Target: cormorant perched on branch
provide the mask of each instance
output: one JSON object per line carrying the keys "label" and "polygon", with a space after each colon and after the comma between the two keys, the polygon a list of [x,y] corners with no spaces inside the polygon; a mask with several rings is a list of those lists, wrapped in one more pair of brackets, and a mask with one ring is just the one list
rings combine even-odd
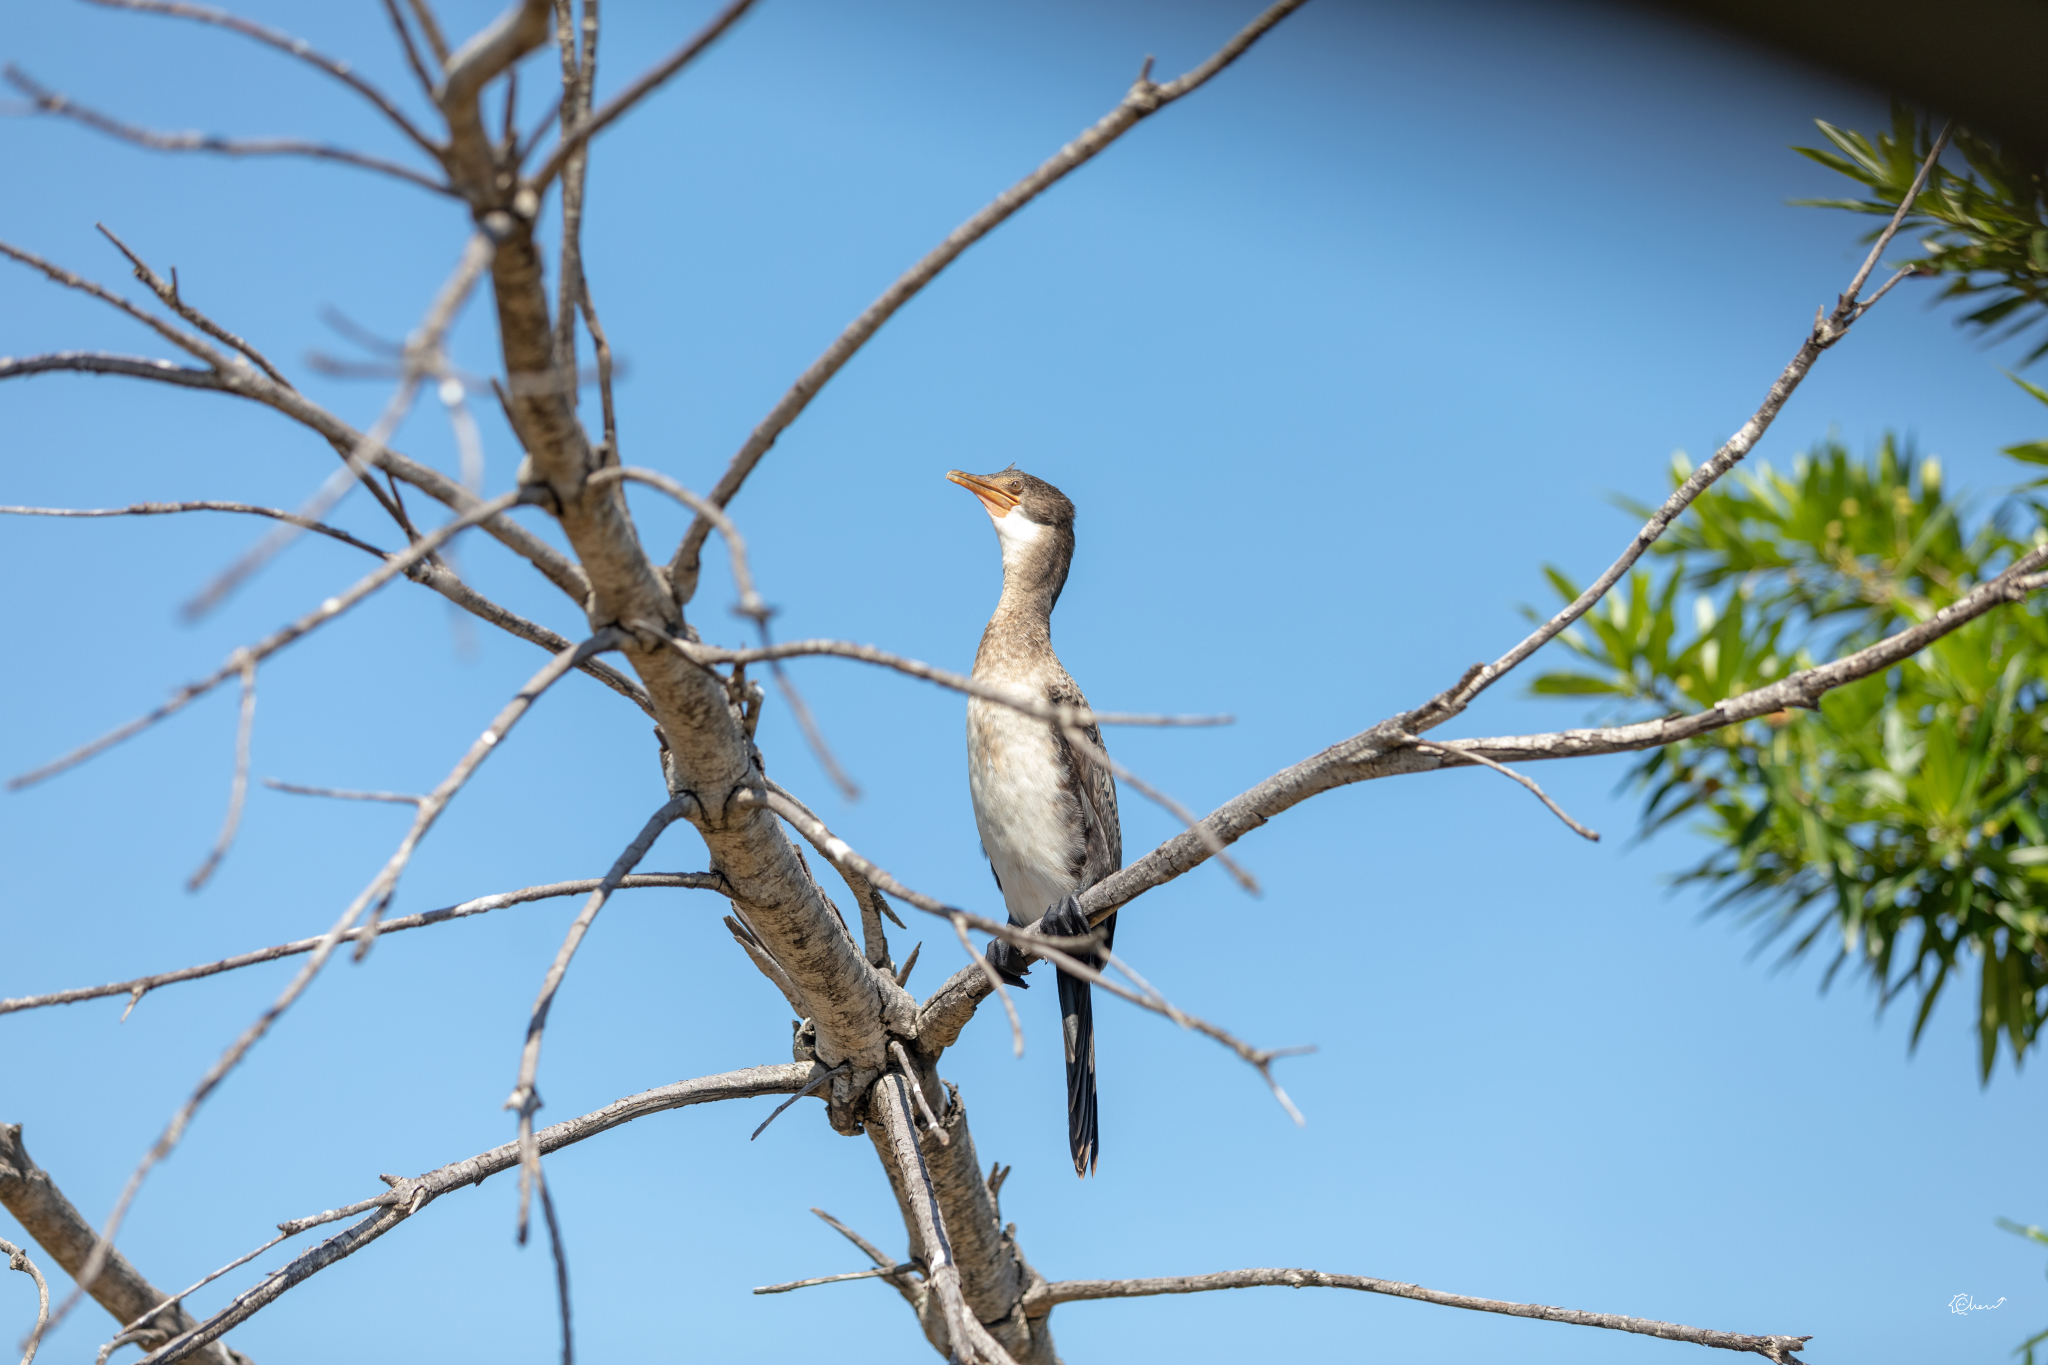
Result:
{"label": "cormorant perched on branch", "polygon": [[[1112,773],[1079,752],[1057,726],[995,702],[973,696],[966,711],[970,790],[980,837],[1013,924],[1031,925],[1050,913],[1049,932],[1084,935],[1089,929],[1074,897],[1121,866],[1121,839]],[[1053,486],[1012,467],[983,477],[952,470],[946,477],[975,494],[993,520],[1002,552],[1003,592],[977,651],[972,677],[1042,702],[1086,709],[1087,700],[1057,658],[1050,641],[1050,617],[1068,575],[1074,547],[1074,505]],[[1057,977],[1065,1043],[1070,1147],[1077,1175],[1091,1174],[1099,1155],[1094,1034],[1090,983],[1060,971]],[[989,959],[1015,983],[1028,964],[1020,951],[996,941],[989,946]],[[1113,914],[1102,927],[1106,954],[1116,928]],[[1098,727],[1079,731],[1088,743],[1103,749]]]}

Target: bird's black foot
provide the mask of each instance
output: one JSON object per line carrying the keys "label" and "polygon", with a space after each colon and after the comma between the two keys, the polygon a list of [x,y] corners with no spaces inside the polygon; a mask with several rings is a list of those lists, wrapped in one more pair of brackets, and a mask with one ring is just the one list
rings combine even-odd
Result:
{"label": "bird's black foot", "polygon": [[1029,984],[1024,978],[1033,959],[1021,949],[998,938],[988,943],[984,957],[1007,985],[1019,989],[1029,989]]}
{"label": "bird's black foot", "polygon": [[[1040,932],[1057,937],[1084,937],[1090,934],[1091,927],[1075,896],[1069,895],[1058,904],[1047,911],[1039,925]],[[1076,952],[1075,956],[1088,960],[1088,954]]]}

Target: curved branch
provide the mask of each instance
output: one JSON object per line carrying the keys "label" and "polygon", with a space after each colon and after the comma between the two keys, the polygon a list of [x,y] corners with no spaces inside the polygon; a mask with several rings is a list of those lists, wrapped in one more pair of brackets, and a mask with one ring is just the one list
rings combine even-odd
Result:
{"label": "curved branch", "polygon": [[[1366,780],[1479,762],[1482,756],[1500,763],[1611,754],[1670,744],[1790,708],[1812,709],[1826,692],[1888,668],[2000,605],[2021,600],[2044,584],[2034,573],[2048,562],[2048,549],[2035,549],[2001,573],[1921,623],[1846,657],[1800,672],[1697,713],[1628,725],[1513,737],[1433,741],[1418,748],[1412,739],[1430,705],[1389,719],[1280,772],[1223,805],[1200,823],[1215,841],[1228,845],[1292,806],[1324,791]],[[1100,924],[1117,907],[1199,865],[1209,854],[1204,840],[1192,830],[1173,837],[1088,890],[1079,899],[1092,924]]]}
{"label": "curved branch", "polygon": [[222,10],[170,0],[87,0],[99,6],[188,19],[233,31],[301,60],[350,87],[376,107],[421,149],[438,158],[440,149],[378,87],[356,73],[348,63],[327,56],[312,48],[307,42]]}
{"label": "curved branch", "polygon": [[26,357],[0,357],[0,380],[21,376],[65,371],[144,378],[171,384],[234,393],[233,387],[213,371],[180,366],[171,361],[92,351],[65,351]]}
{"label": "curved branch", "polygon": [[38,1316],[20,1365],[31,1365],[37,1352],[41,1335],[48,1320],[49,1308],[49,1293],[47,1283],[41,1271],[22,1249],[4,1239],[0,1239],[0,1254],[6,1257],[9,1268],[30,1276],[38,1292]]}
{"label": "curved branch", "polygon": [[[313,951],[323,942],[325,936],[315,936],[248,952],[196,966],[104,985],[1,1000],[0,1015],[112,996],[128,995],[132,1004],[151,990]],[[377,929],[378,936],[449,922],[539,900],[586,894],[600,887],[603,879],[589,878],[539,885],[473,899],[453,906],[381,921]],[[696,889],[725,892],[725,880],[718,872],[634,874],[619,882],[618,889]],[[370,936],[367,928],[354,928],[341,935],[341,942],[358,942]]]}
{"label": "curved branch", "polygon": [[1948,143],[1952,122],[1936,139],[1906,197],[1828,316],[1817,315],[1811,331],[1770,389],[1757,410],[1711,459],[1692,472],[1648,521],[1619,558],[1579,596],[1496,661],[1468,674],[1457,686],[1433,701],[1417,730],[1437,725],[1463,711],[1479,694],[1584,615],[1613,588],[1687,506],[1753,449],[1820,355],[1846,335],[1850,327],[1904,275],[1896,276],[1867,301],[1858,295]]}
{"label": "curved branch", "polygon": [[69,118],[102,133],[147,149],[178,152],[194,151],[236,156],[287,155],[331,161],[392,176],[439,194],[453,196],[456,192],[444,183],[395,162],[327,144],[288,138],[237,139],[193,132],[166,133],[124,123],[43,86],[11,64],[4,67],[4,77],[42,113]]}
{"label": "curved branch", "polygon": [[1310,1270],[1257,1268],[1200,1275],[1127,1280],[1084,1280],[1056,1282],[1036,1287],[1025,1299],[1027,1313],[1041,1313],[1059,1304],[1094,1300],[1191,1293],[1251,1287],[1336,1288],[1388,1295],[1451,1307],[1615,1330],[1760,1355],[1780,1365],[1800,1365],[1795,1354],[1811,1336],[1745,1335],[1633,1317],[1482,1298],[1428,1289],[1414,1284]]}
{"label": "curved branch", "polygon": [[[237,1297],[216,1314],[162,1346],[137,1365],[168,1365],[188,1358],[305,1280],[362,1249],[439,1197],[520,1165],[519,1146],[515,1141],[409,1179],[395,1181],[392,1189],[371,1203],[376,1213],[300,1256]],[[543,1155],[649,1115],[702,1103],[792,1093],[812,1080],[816,1068],[812,1062],[768,1065],[680,1082],[629,1096],[599,1110],[540,1130],[534,1137]]]}
{"label": "curved branch", "polygon": [[[1210,59],[1172,82],[1160,86],[1149,79],[1150,61],[1116,107],[956,229],[900,277],[839,335],[797,380],[749,436],[711,492],[708,500],[720,507],[728,505],[754,467],[836,373],[906,303],[960,255],[1044,191],[1100,153],[1140,121],[1203,85],[1306,0],[1278,0],[1247,25]],[[701,547],[713,524],[701,514],[687,531],[669,566],[678,601],[686,603],[695,593]]]}
{"label": "curved branch", "polygon": [[576,150],[702,53],[744,15],[756,0],[734,0],[670,57],[640,77],[594,113],[566,132],[546,161],[528,182],[537,192],[546,189]]}

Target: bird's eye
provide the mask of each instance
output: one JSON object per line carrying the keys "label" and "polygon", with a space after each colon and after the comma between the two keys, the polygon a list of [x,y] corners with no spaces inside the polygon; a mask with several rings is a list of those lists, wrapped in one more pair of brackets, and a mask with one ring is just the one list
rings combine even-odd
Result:
{"label": "bird's eye", "polygon": [[1009,491],[1013,493],[1021,493],[1023,486],[1021,481],[1012,481],[1009,485]]}

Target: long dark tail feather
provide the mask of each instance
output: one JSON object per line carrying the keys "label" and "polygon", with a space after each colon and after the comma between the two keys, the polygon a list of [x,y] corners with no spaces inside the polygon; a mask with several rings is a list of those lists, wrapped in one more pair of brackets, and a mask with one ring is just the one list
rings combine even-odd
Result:
{"label": "long dark tail feather", "polygon": [[1094,1171],[1099,1155],[1099,1139],[1094,1028],[1091,984],[1062,971],[1056,974],[1065,1045],[1068,1120],[1070,1148],[1077,1176],[1086,1177]]}
{"label": "long dark tail feather", "polygon": [[[1056,977],[1061,1010],[1065,1051],[1070,1150],[1077,1175],[1084,1178],[1095,1172],[1099,1158],[1099,1138],[1096,1055],[1091,983],[1061,971]],[[1079,936],[1089,931],[1076,899],[1070,896],[1047,919],[1046,929],[1057,934]],[[1114,938],[1115,916],[1105,922],[1105,950]],[[1084,959],[1099,969],[1104,959],[1100,953]]]}

